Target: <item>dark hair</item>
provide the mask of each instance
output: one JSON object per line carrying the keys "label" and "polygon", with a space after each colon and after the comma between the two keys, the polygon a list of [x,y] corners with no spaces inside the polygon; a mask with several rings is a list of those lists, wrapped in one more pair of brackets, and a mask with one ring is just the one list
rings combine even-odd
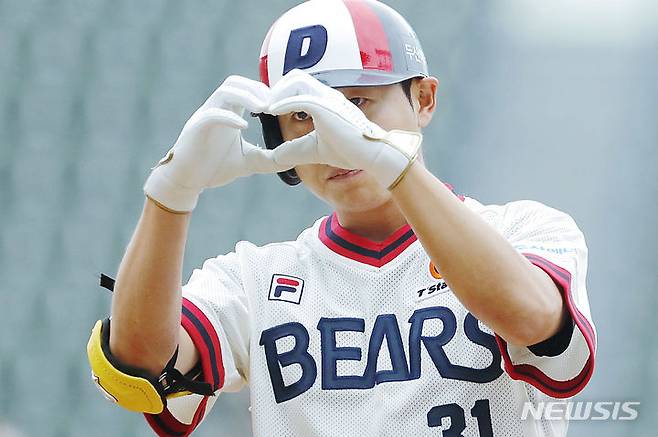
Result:
{"label": "dark hair", "polygon": [[412,107],[413,107],[413,105],[411,95],[411,87],[413,80],[413,78],[406,80],[402,82],[400,82],[400,84],[408,100]]}

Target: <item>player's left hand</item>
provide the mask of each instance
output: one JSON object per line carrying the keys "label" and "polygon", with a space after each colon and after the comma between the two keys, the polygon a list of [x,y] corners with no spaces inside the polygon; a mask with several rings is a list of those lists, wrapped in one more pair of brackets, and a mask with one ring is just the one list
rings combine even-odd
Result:
{"label": "player's left hand", "polygon": [[301,137],[284,143],[274,150],[274,159],[277,164],[295,166],[303,164],[318,163],[346,169],[360,169],[369,172],[385,187],[389,188],[396,183],[415,159],[419,150],[422,137],[421,133],[393,130],[388,132],[366,118],[363,112],[340,92],[323,84],[305,72],[294,70],[278,82],[271,90],[271,103],[267,111],[275,116],[293,112],[306,112],[312,117],[315,130]]}

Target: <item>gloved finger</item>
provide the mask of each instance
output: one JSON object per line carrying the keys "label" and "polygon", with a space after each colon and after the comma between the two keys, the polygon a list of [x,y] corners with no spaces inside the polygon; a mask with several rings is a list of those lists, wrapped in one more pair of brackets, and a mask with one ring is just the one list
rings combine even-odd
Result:
{"label": "gloved finger", "polygon": [[[217,107],[222,107],[242,113],[242,108],[248,108],[256,110],[260,109],[270,101],[270,91],[268,87],[262,83],[239,76],[234,75],[226,79],[213,93],[206,101],[203,106],[204,108]],[[227,91],[232,95],[238,94],[239,96],[237,101],[226,96]],[[246,99],[241,103],[240,99]],[[237,107],[230,107],[235,104]],[[239,89],[239,92],[234,91]]]}
{"label": "gloved finger", "polygon": [[279,101],[289,97],[301,95],[309,95],[317,97],[338,92],[320,82],[309,74],[300,70],[293,70],[285,76],[272,88],[270,97],[272,102]]}
{"label": "gloved finger", "polygon": [[249,111],[258,113],[264,111],[269,106],[269,100],[264,100],[257,95],[248,90],[245,90],[237,87],[229,86],[223,86],[223,87],[213,100],[211,107],[222,108],[230,110],[242,116],[244,109],[248,109]]}
{"label": "gloved finger", "polygon": [[214,108],[211,108],[196,112],[187,124],[194,124],[194,127],[198,129],[203,129],[215,125],[220,125],[242,130],[248,128],[248,122],[243,118],[234,112],[226,109]]}
{"label": "gloved finger", "polygon": [[268,107],[266,112],[273,115],[280,115],[292,112],[306,112],[313,117],[316,117],[330,109],[327,106],[323,104],[322,100],[310,95],[301,95],[285,98],[279,101],[275,101]]}
{"label": "gloved finger", "polygon": [[242,145],[242,151],[244,158],[244,166],[252,173],[274,173],[288,170],[293,167],[276,162],[274,158],[274,151],[255,146],[243,140]]}
{"label": "gloved finger", "polygon": [[248,91],[261,99],[261,100],[268,101],[270,97],[270,88],[262,82],[254,80],[237,75],[232,75],[227,78],[222,85],[230,86]]}
{"label": "gloved finger", "polygon": [[316,163],[323,163],[319,152],[318,143],[318,139],[316,131],[312,131],[304,136],[285,142],[273,150],[274,159],[277,163],[290,168],[298,165]]}

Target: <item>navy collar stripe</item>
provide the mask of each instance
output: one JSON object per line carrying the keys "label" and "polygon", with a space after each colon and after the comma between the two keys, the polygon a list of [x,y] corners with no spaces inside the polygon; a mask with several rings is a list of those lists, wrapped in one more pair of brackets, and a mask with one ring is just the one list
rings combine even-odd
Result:
{"label": "navy collar stripe", "polygon": [[330,216],[325,222],[325,233],[333,242],[345,249],[363,256],[380,260],[390,253],[394,251],[415,235],[412,229],[408,231],[395,241],[390,244],[379,251],[371,250],[350,242],[337,235],[332,229],[332,223],[335,218],[334,216]]}

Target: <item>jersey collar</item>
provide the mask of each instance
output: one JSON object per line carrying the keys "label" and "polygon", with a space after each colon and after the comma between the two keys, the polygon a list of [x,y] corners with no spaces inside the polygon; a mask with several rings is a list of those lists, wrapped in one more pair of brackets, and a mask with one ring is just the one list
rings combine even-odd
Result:
{"label": "jersey collar", "polygon": [[[356,261],[376,267],[381,267],[394,259],[418,239],[409,224],[405,224],[382,242],[376,242],[355,234],[342,227],[339,222],[335,212],[323,219],[319,228],[319,238],[324,245],[334,252],[338,254]],[[450,184],[445,185],[454,193],[454,189]],[[457,195],[460,200],[464,201],[464,196]]]}
{"label": "jersey collar", "polygon": [[319,232],[319,239],[332,251],[348,258],[376,267],[381,267],[392,260],[414,242],[417,238],[410,226],[406,224],[400,228],[385,240],[381,242],[376,242],[355,234],[342,227],[339,223],[335,212],[331,215],[324,218],[320,225]]}

